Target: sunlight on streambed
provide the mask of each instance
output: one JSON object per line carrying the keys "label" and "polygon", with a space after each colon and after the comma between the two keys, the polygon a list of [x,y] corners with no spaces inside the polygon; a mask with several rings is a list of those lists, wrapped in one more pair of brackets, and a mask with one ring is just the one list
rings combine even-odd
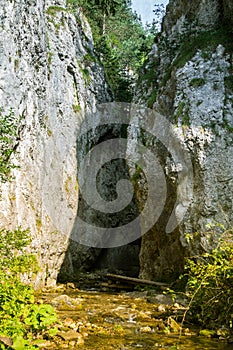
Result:
{"label": "sunlight on streambed", "polygon": [[161,307],[163,312],[169,316],[169,306],[163,306],[149,302],[145,292],[116,293],[96,292],[90,291],[66,290],[59,293],[47,293],[43,294],[43,299],[55,306],[59,316],[63,324],[77,330],[85,342],[71,346],[64,344],[56,345],[56,349],[83,349],[87,350],[91,349],[106,350],[114,349],[125,350],[131,349],[190,350],[231,350],[233,346],[223,341],[198,336],[192,327],[186,329],[186,335],[179,336],[179,332],[170,332],[164,321],[161,316]]}

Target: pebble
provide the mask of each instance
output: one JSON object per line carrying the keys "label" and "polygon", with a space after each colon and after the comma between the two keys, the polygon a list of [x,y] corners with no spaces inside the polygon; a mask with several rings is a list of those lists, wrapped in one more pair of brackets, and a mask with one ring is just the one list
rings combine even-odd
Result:
{"label": "pebble", "polygon": [[75,285],[73,285],[75,284],[70,282],[66,284],[66,288],[69,289],[76,289]]}
{"label": "pebble", "polygon": [[83,339],[81,334],[73,330],[71,330],[67,332],[59,332],[58,335],[59,336],[64,340],[67,341],[72,340]]}
{"label": "pebble", "polygon": [[174,306],[174,308],[180,308],[180,305],[177,303],[175,303]]}
{"label": "pebble", "polygon": [[143,327],[141,327],[140,330],[141,333],[151,333],[152,331],[151,327],[147,326]]}
{"label": "pebble", "polygon": [[71,309],[79,310],[82,309],[82,301],[84,301],[80,298],[72,298],[65,294],[63,294],[56,297],[51,301],[51,303],[52,305],[57,308],[61,310],[64,309],[68,310]]}
{"label": "pebble", "polygon": [[161,312],[166,312],[166,307],[163,305],[159,305],[158,307],[158,311]]}
{"label": "pebble", "polygon": [[42,341],[37,343],[36,346],[40,348],[40,347],[45,348],[47,348],[52,345],[52,342],[45,340]]}

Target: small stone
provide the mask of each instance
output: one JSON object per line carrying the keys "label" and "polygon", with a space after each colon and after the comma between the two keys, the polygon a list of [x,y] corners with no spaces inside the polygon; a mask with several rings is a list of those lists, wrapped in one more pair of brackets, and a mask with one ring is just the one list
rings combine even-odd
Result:
{"label": "small stone", "polygon": [[190,328],[186,328],[185,330],[184,328],[184,335],[191,336],[192,334],[189,329]]}
{"label": "small stone", "polygon": [[75,285],[73,285],[75,284],[70,282],[66,284],[66,288],[69,289],[76,289]]}
{"label": "small stone", "polygon": [[229,331],[227,329],[221,328],[217,330],[217,335],[220,337],[225,338],[229,336]]}
{"label": "small stone", "polygon": [[63,326],[66,327],[70,327],[71,323],[72,325],[74,321],[72,320],[74,319],[72,319],[68,317],[69,318],[66,318],[63,322]]}
{"label": "small stone", "polygon": [[82,336],[76,341],[76,345],[84,345],[84,340]]}
{"label": "small stone", "polygon": [[60,284],[62,285],[57,285],[56,287],[56,291],[59,291],[57,292],[62,291],[64,290],[64,285]]}
{"label": "small stone", "polygon": [[52,300],[51,303],[53,306],[60,310],[81,310],[82,308],[82,304],[81,304],[83,300],[80,298],[72,298],[67,295],[64,294],[57,297]]}
{"label": "small stone", "polygon": [[163,305],[159,305],[158,307],[158,311],[162,313],[166,312],[166,307]]}
{"label": "small stone", "polygon": [[177,303],[175,303],[174,306],[174,308],[178,308],[176,309],[180,308],[180,305]]}
{"label": "small stone", "polygon": [[62,332],[58,333],[58,337],[59,335],[63,340],[68,341],[72,340],[83,339],[81,334],[73,330],[71,330],[67,332]]}
{"label": "small stone", "polygon": [[11,338],[2,336],[0,336],[0,344],[3,344],[8,346],[12,346],[13,342]]}
{"label": "small stone", "polygon": [[169,305],[173,305],[173,302],[171,296],[166,295],[162,294],[159,294],[155,296],[151,296],[147,297],[147,301],[151,303],[158,304]]}
{"label": "small stone", "polygon": [[71,323],[69,327],[74,330],[77,331],[78,329],[77,325],[74,323],[72,323],[72,325]]}
{"label": "small stone", "polygon": [[52,342],[45,340],[43,340],[41,341],[37,343],[36,342],[36,346],[40,348],[40,347],[45,348],[47,348],[52,345]]}
{"label": "small stone", "polygon": [[143,327],[141,327],[140,330],[141,333],[151,333],[152,331],[151,327],[147,326]]}
{"label": "small stone", "polygon": [[76,323],[71,319],[70,320],[65,322],[64,325],[65,326],[75,330],[76,332],[78,328],[78,327]]}

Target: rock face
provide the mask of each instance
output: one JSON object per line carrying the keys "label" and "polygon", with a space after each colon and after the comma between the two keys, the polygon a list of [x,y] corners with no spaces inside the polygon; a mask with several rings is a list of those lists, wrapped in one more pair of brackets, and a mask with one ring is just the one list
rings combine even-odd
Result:
{"label": "rock face", "polygon": [[[197,254],[210,249],[215,245],[222,231],[221,224],[227,228],[232,225],[233,213],[233,177],[233,145],[232,141],[233,121],[233,52],[231,22],[233,18],[231,1],[205,0],[194,1],[178,0],[171,0],[167,8],[167,12],[162,25],[162,30],[155,41],[136,93],[135,102],[146,105],[158,111],[170,121],[177,136],[186,151],[191,156],[193,168],[193,193],[192,200],[181,224],[169,234],[165,232],[167,217],[171,212],[168,202],[161,217],[150,232],[143,236],[140,257],[141,277],[152,279],[164,279],[175,278],[182,269],[184,257],[191,254]],[[185,186],[178,186],[173,180],[178,171],[167,170],[167,165],[170,160],[165,153],[163,159],[163,167],[167,182],[167,198],[179,198],[175,211],[178,216],[178,205],[184,205],[188,199],[184,190]],[[141,199],[139,195],[139,204]]]}
{"label": "rock face", "polygon": [[35,1],[22,0],[18,1],[0,0],[0,25],[1,29],[0,48],[0,96],[1,106],[6,113],[12,108],[16,116],[21,115],[20,133],[14,162],[20,167],[14,170],[14,181],[1,185],[0,221],[2,226],[12,228],[18,227],[29,228],[33,238],[31,250],[37,254],[41,269],[34,283],[38,287],[46,283],[50,286],[54,284],[68,244],[68,240],[77,211],[78,194],[77,173],[76,140],[80,124],[83,118],[84,112],[89,112],[95,108],[96,103],[110,101],[109,93],[105,80],[103,71],[94,53],[93,42],[90,27],[78,8],[75,14],[67,7],[65,0],[55,1],[49,0]]}
{"label": "rock face", "polygon": [[[148,137],[143,144],[157,154],[164,173],[167,188],[166,199],[163,211],[153,228],[139,240],[127,246],[104,250],[86,247],[69,240],[70,234],[79,229],[75,224],[77,216],[78,196],[77,170],[80,153],[76,143],[85,115],[91,115],[97,103],[106,102],[111,100],[102,69],[94,52],[93,42],[89,25],[78,8],[74,13],[64,1],[34,0],[0,1],[0,99],[2,108],[5,114],[12,108],[16,117],[20,116],[19,134],[14,162],[18,167],[13,171],[14,181],[1,185],[0,209],[0,222],[2,227],[15,228],[19,226],[30,229],[32,240],[30,251],[37,254],[41,269],[34,281],[35,286],[54,285],[66,251],[62,273],[75,275],[81,270],[86,270],[94,266],[103,269],[112,267],[114,271],[120,270],[134,275],[138,273],[138,250],[141,243],[140,259],[141,277],[149,279],[174,279],[182,270],[185,256],[207,251],[215,245],[223,229],[221,225],[227,227],[232,224],[233,156],[232,134],[233,128],[233,50],[231,24],[233,17],[232,1],[228,0],[170,0],[162,26],[162,31],[156,39],[137,89],[134,102],[155,109],[171,123],[176,138],[192,161],[193,182],[189,182],[186,175],[180,170],[163,142],[153,143]],[[90,211],[84,214],[95,222],[102,224],[110,221],[111,227],[115,227],[143,207],[148,189],[143,176],[138,168],[132,178],[135,182],[136,194],[133,201],[133,210],[119,217],[102,218]],[[116,168],[122,175],[121,164],[116,163],[114,168],[100,174],[100,191],[105,199],[115,199],[116,191],[111,185],[119,180]],[[126,129],[104,126],[98,135],[90,134],[97,142],[114,138],[116,132],[128,137]],[[133,129],[129,131],[128,154],[133,154],[135,142],[146,135],[135,133]],[[143,128],[143,119],[132,117],[135,129]],[[172,214],[177,223],[168,234],[167,227]],[[179,222],[183,208],[187,208],[183,222]],[[130,178],[127,170],[125,179]],[[150,213],[155,209],[151,206]]]}

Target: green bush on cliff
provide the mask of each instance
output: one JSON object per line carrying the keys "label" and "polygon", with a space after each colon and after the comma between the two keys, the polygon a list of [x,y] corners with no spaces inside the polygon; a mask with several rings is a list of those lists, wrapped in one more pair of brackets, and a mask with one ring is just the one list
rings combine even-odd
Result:
{"label": "green bush on cliff", "polygon": [[9,181],[11,169],[15,167],[12,162],[11,157],[14,152],[17,138],[18,134],[18,128],[19,118],[16,118],[12,110],[8,113],[3,113],[3,109],[0,107],[0,181],[5,183],[8,179]]}

